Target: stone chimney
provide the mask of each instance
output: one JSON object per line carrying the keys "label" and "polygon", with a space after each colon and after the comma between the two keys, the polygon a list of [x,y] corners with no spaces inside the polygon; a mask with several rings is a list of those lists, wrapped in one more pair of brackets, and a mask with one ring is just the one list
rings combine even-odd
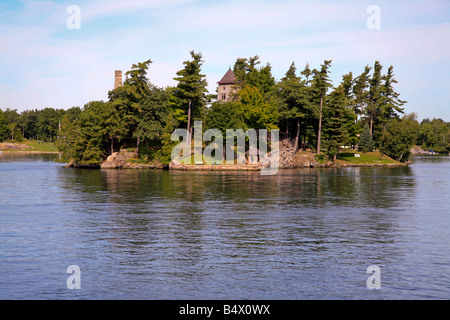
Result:
{"label": "stone chimney", "polygon": [[122,86],[122,71],[120,70],[116,70],[115,73],[115,82],[114,89],[115,89]]}

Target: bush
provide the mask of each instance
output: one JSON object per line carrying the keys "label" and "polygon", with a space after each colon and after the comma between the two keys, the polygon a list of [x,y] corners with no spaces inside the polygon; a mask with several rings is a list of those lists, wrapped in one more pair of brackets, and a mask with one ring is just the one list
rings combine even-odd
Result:
{"label": "bush", "polygon": [[336,157],[339,151],[339,147],[336,141],[334,140],[333,140],[329,143],[328,147],[327,152],[328,157],[334,161],[336,160]]}
{"label": "bush", "polygon": [[386,128],[385,136],[382,142],[382,146],[381,151],[389,156],[394,159],[404,162],[408,161],[411,149],[415,142],[416,141],[420,126],[416,120],[409,116],[405,116],[402,120],[395,119],[391,120],[387,123]]}

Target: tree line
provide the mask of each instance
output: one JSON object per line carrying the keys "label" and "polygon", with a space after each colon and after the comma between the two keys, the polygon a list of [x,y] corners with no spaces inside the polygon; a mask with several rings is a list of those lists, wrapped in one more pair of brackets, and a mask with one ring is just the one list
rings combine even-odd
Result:
{"label": "tree line", "polygon": [[319,154],[324,153],[335,160],[341,147],[357,147],[365,152],[377,149],[400,161],[407,161],[411,147],[415,144],[440,152],[450,152],[450,124],[440,119],[426,119],[419,123],[415,114],[405,115],[402,106],[406,103],[395,89],[396,82],[393,66],[388,67],[385,73],[379,60],[365,67],[361,74],[346,73],[337,85],[333,86],[330,77],[332,61],[327,59],[315,69],[306,64],[300,72],[293,61],[282,78],[277,81],[272,74],[270,63],[262,64],[258,56],[237,59],[232,67],[236,77],[235,92],[227,102],[216,102],[216,94],[208,94],[206,76],[202,73],[203,55],[191,50],[189,60],[183,62],[183,68],[175,74],[176,85],[163,88],[151,83],[148,76],[151,60],[133,64],[125,74],[123,85],[108,92],[108,101],[90,101],[83,108],[75,107],[65,110],[49,108],[20,112],[8,109],[0,113],[0,140],[11,139],[39,139],[56,142],[64,160],[84,164],[99,163],[112,153],[124,148],[136,149],[142,161],[169,162],[172,148],[177,142],[171,141],[171,134],[175,128],[185,128],[191,133],[193,121],[203,121],[203,130],[218,129],[225,133],[225,129],[280,129],[281,139],[290,139],[295,152],[301,149],[310,149]]}
{"label": "tree line", "polygon": [[3,110],[0,109],[0,142],[6,140],[12,140],[20,142],[24,139],[35,140],[42,140],[48,142],[53,142],[58,138],[59,122],[66,111],[62,109],[47,108],[39,110],[37,109],[28,110],[18,113],[16,109],[7,108]]}

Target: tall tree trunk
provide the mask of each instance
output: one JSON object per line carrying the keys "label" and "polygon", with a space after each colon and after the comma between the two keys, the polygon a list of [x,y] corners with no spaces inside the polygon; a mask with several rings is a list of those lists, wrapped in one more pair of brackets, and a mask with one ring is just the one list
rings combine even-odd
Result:
{"label": "tall tree trunk", "polygon": [[319,124],[318,136],[317,147],[317,154],[321,153],[320,152],[321,142],[321,137],[322,119],[322,110],[323,98],[323,94],[320,101],[320,107]]}
{"label": "tall tree trunk", "polygon": [[300,127],[300,121],[301,120],[297,119],[297,130],[294,146],[294,153],[297,152],[299,143]]}
{"label": "tall tree trunk", "polygon": [[111,138],[111,156],[114,152],[113,143],[113,137],[109,137]]}
{"label": "tall tree trunk", "polygon": [[[189,99],[188,106],[188,115],[187,132],[190,133],[191,133],[192,129],[191,131],[191,99]],[[190,135],[188,140],[189,144],[190,144],[192,136]]]}

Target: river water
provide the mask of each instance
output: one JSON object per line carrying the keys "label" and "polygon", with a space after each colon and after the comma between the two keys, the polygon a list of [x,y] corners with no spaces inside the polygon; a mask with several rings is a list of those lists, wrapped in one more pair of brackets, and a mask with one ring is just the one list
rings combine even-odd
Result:
{"label": "river water", "polygon": [[[206,299],[299,300],[322,299],[450,299],[450,157],[415,157],[413,166],[398,168],[383,168],[297,169],[281,170],[275,176],[262,176],[257,172],[198,172],[131,170],[95,170],[67,168],[54,161],[57,155],[41,154],[33,155],[2,153],[0,157],[0,299]],[[69,289],[67,280],[74,275],[66,270],[71,265],[79,266],[80,289]],[[368,266],[377,266],[379,274],[367,273]],[[370,289],[370,284],[379,284],[378,288]]]}

